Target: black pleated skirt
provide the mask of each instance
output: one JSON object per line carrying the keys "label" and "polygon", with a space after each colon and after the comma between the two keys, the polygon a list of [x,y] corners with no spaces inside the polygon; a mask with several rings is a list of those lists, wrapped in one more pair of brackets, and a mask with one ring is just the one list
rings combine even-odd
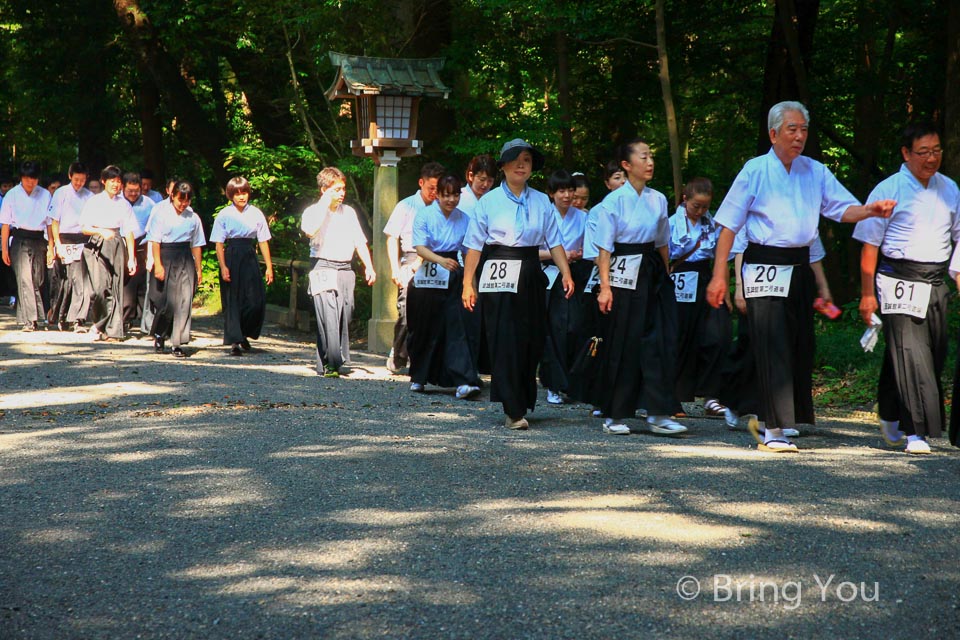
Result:
{"label": "black pleated skirt", "polygon": [[231,282],[220,280],[222,309],[224,320],[224,344],[240,343],[247,338],[257,339],[260,335],[265,317],[265,287],[256,253],[256,239],[235,239],[225,242],[224,258],[231,277]]}
{"label": "black pleated skirt", "polygon": [[197,272],[189,242],[161,244],[160,254],[165,276],[163,280],[158,280],[152,272],[150,276],[150,300],[156,310],[151,330],[152,335],[171,340],[171,344],[176,347],[189,342],[191,325],[192,303],[197,287]]}
{"label": "black pleated skirt", "polygon": [[536,372],[543,353],[546,330],[546,298],[544,294],[547,280],[540,267],[538,247],[506,247],[498,245],[488,245],[483,252],[479,269],[483,269],[489,259],[523,260],[516,293],[500,292],[479,294],[485,336],[491,371],[491,401],[502,403],[505,415],[518,420],[535,407],[537,396]]}
{"label": "black pleated skirt", "polygon": [[[413,278],[407,288],[407,348],[410,364],[410,377],[412,382],[447,387],[464,385],[479,386],[480,382],[475,359],[470,346],[477,338],[468,334],[478,327],[472,320],[472,314],[464,308],[461,299],[462,271],[450,272],[448,289],[417,288]],[[437,255],[455,259],[456,252],[444,252]]]}
{"label": "black pleated skirt", "polygon": [[606,416],[615,419],[632,418],[638,408],[643,408],[651,415],[672,415],[676,405],[674,393],[677,340],[676,303],[673,284],[668,275],[660,253],[655,250],[652,243],[641,245],[616,245],[615,256],[643,254],[635,290],[612,287],[613,302],[604,339],[601,365],[602,375],[600,406]]}
{"label": "black pleated skirt", "polygon": [[676,396],[678,401],[693,401],[696,396],[716,398],[722,386],[721,370],[725,363],[730,347],[732,330],[730,312],[724,303],[717,309],[706,303],[706,289],[712,276],[712,261],[707,260],[691,263],[683,263],[675,269],[675,273],[697,272],[696,298],[691,302],[677,302],[678,337]]}

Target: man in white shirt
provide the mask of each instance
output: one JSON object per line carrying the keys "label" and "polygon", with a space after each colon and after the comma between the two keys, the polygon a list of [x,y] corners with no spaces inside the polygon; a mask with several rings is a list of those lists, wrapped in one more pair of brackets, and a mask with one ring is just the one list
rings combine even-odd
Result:
{"label": "man in white shirt", "polygon": [[119,340],[123,338],[123,271],[132,274],[136,269],[134,234],[137,230],[137,222],[130,204],[122,195],[122,171],[112,164],[102,170],[100,178],[104,190],[87,201],[81,214],[83,234],[90,238],[83,252],[91,284],[91,331],[94,335],[94,340]]}
{"label": "man in white shirt", "polygon": [[51,197],[47,190],[39,187],[40,164],[26,160],[20,167],[21,183],[7,192],[0,207],[2,258],[4,264],[13,267],[17,284],[17,321],[26,332],[38,329],[38,321],[44,314],[41,292],[46,277],[46,258],[48,250],[52,251],[52,247],[44,236],[49,221],[48,210]]}
{"label": "man in white shirt", "polygon": [[85,203],[94,195],[84,186],[87,180],[87,169],[82,163],[75,162],[70,165],[68,172],[69,182],[55,192],[49,207],[50,225],[48,231],[56,250],[55,268],[63,269],[59,294],[52,302],[51,314],[61,330],[65,330],[67,324],[72,324],[74,332],[85,332],[84,324],[89,310],[89,295],[86,269],[82,255],[87,238],[82,233],[81,215]]}
{"label": "man in white shirt", "polygon": [[743,276],[750,335],[759,376],[758,394],[767,429],[761,437],[757,421],[751,421],[750,428],[763,452],[797,452],[797,447],[783,433],[801,423],[813,423],[812,375],[815,340],[811,310],[817,285],[809,263],[809,248],[817,236],[820,215],[838,222],[856,222],[872,216],[889,217],[896,202],[882,199],[861,206],[824,165],[802,154],[808,135],[809,113],[799,102],[782,102],[772,107],[768,115],[768,129],[772,146],[768,154],[749,160],[736,178],[714,218],[723,228],[718,239],[713,276],[707,291],[708,302],[716,308],[723,303],[728,287],[728,256],[737,232],[746,227],[748,244],[744,254]]}
{"label": "man in white shirt", "polygon": [[406,344],[407,331],[406,322],[406,290],[407,284],[420,265],[421,261],[412,243],[413,221],[419,211],[432,204],[437,199],[437,182],[445,172],[444,167],[435,161],[424,165],[421,170],[418,192],[400,201],[396,206],[382,232],[387,236],[387,250],[390,261],[392,280],[398,287],[398,297],[397,301],[398,317],[394,330],[394,339],[392,348],[385,365],[391,372],[396,373],[406,367],[408,359]]}
{"label": "man in white shirt", "polygon": [[133,172],[123,174],[123,196],[132,207],[138,226],[135,236],[134,242],[136,249],[137,270],[134,274],[125,276],[124,290],[123,316],[125,325],[134,325],[140,319],[145,302],[146,284],[146,254],[147,244],[145,239],[147,223],[153,209],[155,202],[143,193],[141,176]]}
{"label": "man in white shirt", "polygon": [[868,326],[875,311],[882,317],[886,346],[878,387],[880,433],[889,446],[898,447],[905,445],[907,453],[928,455],[931,451],[926,437],[940,437],[945,423],[944,397],[941,380],[947,349],[947,303],[949,289],[945,281],[948,264],[952,275],[960,280],[960,258],[955,254],[951,264],[952,245],[960,241],[959,191],[956,183],[939,172],[942,155],[941,141],[935,127],[929,123],[913,123],[903,131],[901,153],[904,161],[899,171],[878,184],[869,199],[889,198],[898,202],[890,218],[871,218],[858,223],[853,235],[863,243],[861,255],[861,315]]}

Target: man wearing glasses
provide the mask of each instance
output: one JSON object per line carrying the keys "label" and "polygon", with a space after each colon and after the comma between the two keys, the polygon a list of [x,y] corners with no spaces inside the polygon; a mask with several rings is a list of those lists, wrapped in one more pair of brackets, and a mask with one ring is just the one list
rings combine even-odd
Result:
{"label": "man wearing glasses", "polygon": [[915,123],[903,131],[901,151],[904,160],[899,172],[880,182],[868,199],[893,199],[898,203],[890,217],[866,219],[858,223],[853,236],[862,243],[860,315],[869,326],[873,312],[879,312],[887,345],[878,386],[880,433],[890,447],[904,447],[910,454],[930,454],[926,437],[940,437],[945,420],[941,379],[947,348],[947,271],[960,282],[960,258],[955,254],[951,263],[952,244],[960,240],[959,190],[954,181],[939,173],[942,151],[939,135],[931,123]]}

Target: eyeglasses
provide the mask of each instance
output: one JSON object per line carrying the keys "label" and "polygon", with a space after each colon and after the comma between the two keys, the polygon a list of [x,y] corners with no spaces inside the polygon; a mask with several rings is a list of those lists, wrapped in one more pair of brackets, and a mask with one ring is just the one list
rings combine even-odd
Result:
{"label": "eyeglasses", "polygon": [[926,149],[918,151],[910,150],[911,153],[921,158],[922,159],[926,159],[932,156],[936,157],[940,157],[943,152],[942,148],[937,147],[932,149]]}

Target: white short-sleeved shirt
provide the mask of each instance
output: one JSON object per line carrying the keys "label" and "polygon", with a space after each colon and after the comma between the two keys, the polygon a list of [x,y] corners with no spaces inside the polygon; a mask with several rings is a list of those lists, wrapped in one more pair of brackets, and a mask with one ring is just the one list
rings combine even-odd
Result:
{"label": "white short-sleeved shirt", "polygon": [[182,214],[178,214],[170,202],[167,200],[155,205],[148,226],[147,241],[157,243],[174,243],[189,242],[192,247],[201,247],[206,245],[206,241],[200,218],[189,206]]}
{"label": "white short-sleeved shirt", "polygon": [[454,209],[448,218],[441,212],[438,202],[434,203],[418,212],[414,220],[412,235],[412,240],[414,247],[423,246],[434,252],[442,252],[461,251],[469,222],[469,217],[458,208]]}
{"label": "white short-sleeved shirt", "polygon": [[595,260],[598,256],[598,251],[594,240],[596,233],[597,222],[601,212],[602,206],[602,202],[594,206],[589,212],[586,219],[584,232],[583,255],[583,260]]}
{"label": "white short-sleeved shirt", "polygon": [[838,222],[848,207],[860,204],[824,165],[806,156],[800,156],[793,160],[789,173],[772,148],[767,154],[749,160],[735,179],[714,218],[715,222],[736,232],[746,226],[748,242],[777,247],[795,247],[810,246],[818,234],[819,215]]}
{"label": "white short-sleeved shirt", "polygon": [[322,200],[306,208],[302,215],[301,230],[310,237],[310,257],[340,262],[351,262],[355,250],[366,246],[366,239],[355,210],[351,206],[341,204],[332,214],[327,203]]}
{"label": "white short-sleeved shirt", "polygon": [[467,185],[462,187],[460,201],[457,207],[459,209],[469,217],[471,217],[479,200],[474,193],[469,185]]}
{"label": "white short-sleeved shirt", "polygon": [[414,251],[414,245],[412,239],[413,224],[415,217],[419,211],[429,206],[422,198],[422,193],[419,189],[416,193],[402,200],[397,204],[383,230],[385,235],[400,238],[401,252],[409,252]]}
{"label": "white short-sleeved shirt", "polygon": [[152,199],[141,195],[136,202],[131,204],[138,226],[138,230],[134,232],[135,238],[142,238],[145,236],[148,222],[155,203]]}
{"label": "white short-sleeved shirt", "polygon": [[954,181],[939,173],[933,174],[925,188],[904,163],[899,172],[890,176],[878,184],[871,193],[868,200],[889,199],[897,200],[897,204],[889,218],[869,218],[859,221],[854,230],[853,237],[861,242],[879,247],[882,254],[889,258],[931,263],[948,261],[951,257],[952,243],[960,240],[960,216],[958,212],[958,202],[960,191]]}
{"label": "white short-sleeved shirt", "polygon": [[656,248],[669,245],[670,231],[666,197],[662,194],[646,185],[640,193],[627,181],[626,183],[606,196],[602,202],[595,235],[593,239],[595,247],[614,253],[614,243],[654,243]]}
{"label": "white short-sleeved shirt", "polygon": [[[568,210],[566,216],[562,216],[557,208],[554,206],[553,214],[561,237],[561,244],[566,251],[574,251],[582,249],[584,244],[584,237],[587,220],[587,214],[582,210],[571,206]],[[543,243],[540,250],[549,250],[549,248]]]}
{"label": "white short-sleeved shirt", "polygon": [[80,233],[82,229],[81,216],[84,205],[94,194],[84,187],[78,191],[73,188],[72,184],[66,184],[55,191],[48,208],[48,216],[51,221],[58,220],[60,233]]}
{"label": "white short-sleeved shirt", "polygon": [[241,213],[237,208],[232,204],[222,209],[216,216],[211,231],[210,242],[222,243],[229,239],[255,239],[259,242],[265,242],[271,239],[270,231],[265,216],[259,208],[248,204]]}
{"label": "white short-sleeved shirt", "polygon": [[[674,260],[690,253],[685,262],[699,262],[712,259],[715,254],[716,244],[719,233],[719,226],[715,224],[708,211],[695,224],[690,220],[683,206],[678,206],[676,212],[669,218],[670,230],[670,259]],[[696,251],[691,252],[696,247]]]}
{"label": "white short-sleeved shirt", "polygon": [[481,251],[486,243],[511,247],[539,247],[543,245],[551,249],[562,243],[553,213],[553,204],[546,194],[526,186],[518,202],[512,200],[513,194],[507,195],[507,186],[504,181],[500,186],[485,194],[479,201],[469,225],[464,245],[471,249]]}
{"label": "white short-sleeved shirt", "polygon": [[120,194],[112,198],[104,191],[93,196],[87,200],[81,213],[82,227],[87,228],[119,229],[122,235],[129,233],[137,235],[139,226],[130,203]]}
{"label": "white short-sleeved shirt", "polygon": [[18,184],[7,192],[0,206],[0,224],[6,224],[16,228],[34,231],[45,231],[50,221],[48,210],[51,197],[47,190],[37,185],[29,195],[24,191],[22,184]]}

